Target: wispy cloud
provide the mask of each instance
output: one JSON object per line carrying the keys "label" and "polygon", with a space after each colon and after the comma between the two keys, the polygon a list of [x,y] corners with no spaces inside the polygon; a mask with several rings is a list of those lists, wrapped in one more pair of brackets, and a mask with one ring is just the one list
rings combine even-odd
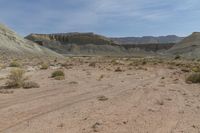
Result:
{"label": "wispy cloud", "polygon": [[41,33],[64,32],[70,32],[77,31],[84,32],[91,31],[111,36],[151,35],[163,34],[173,34],[185,35],[195,30],[199,30],[200,19],[200,9],[198,6],[200,2],[199,0],[167,0],[119,0],[57,0],[59,1],[51,0],[36,0],[32,1],[22,0],[14,0],[10,1],[6,0],[0,0],[0,21],[7,24],[18,32],[24,35],[34,32]]}

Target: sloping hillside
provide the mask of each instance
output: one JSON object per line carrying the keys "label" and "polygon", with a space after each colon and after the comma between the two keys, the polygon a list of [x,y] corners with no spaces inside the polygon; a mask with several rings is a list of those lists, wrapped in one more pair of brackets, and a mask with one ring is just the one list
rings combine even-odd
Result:
{"label": "sloping hillside", "polygon": [[182,56],[186,58],[200,58],[200,32],[194,32],[193,34],[189,36],[184,39],[179,43],[175,45],[170,49],[168,51],[169,54],[178,55]]}
{"label": "sloping hillside", "polygon": [[32,57],[36,56],[41,57],[41,56],[46,57],[60,57],[62,56],[46,48],[40,46],[36,44],[35,43],[25,39],[22,37],[18,35],[14,32],[5,26],[1,24],[0,25],[0,54],[3,56],[21,56],[28,57],[28,56]]}

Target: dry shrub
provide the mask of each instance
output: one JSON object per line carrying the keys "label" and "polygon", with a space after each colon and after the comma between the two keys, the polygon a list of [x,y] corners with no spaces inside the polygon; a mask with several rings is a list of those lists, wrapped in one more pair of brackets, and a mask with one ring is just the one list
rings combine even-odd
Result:
{"label": "dry shrub", "polygon": [[37,83],[32,81],[27,81],[29,82],[24,82],[23,87],[25,89],[38,88],[40,87],[38,83],[37,85]]}
{"label": "dry shrub", "polygon": [[5,64],[1,64],[0,62],[0,69],[5,69],[6,67],[6,65]]}
{"label": "dry shrub", "polygon": [[9,66],[10,67],[21,67],[21,64],[19,62],[15,61],[14,61],[10,63]]}
{"label": "dry shrub", "polygon": [[40,67],[40,69],[45,70],[49,68],[49,65],[46,63],[42,63]]}
{"label": "dry shrub", "polygon": [[55,77],[54,78],[54,79],[59,80],[64,80],[66,78],[63,76],[57,76]]}
{"label": "dry shrub", "polygon": [[188,83],[200,83],[200,73],[195,73],[191,74],[188,78],[187,76],[186,81]]}
{"label": "dry shrub", "polygon": [[10,88],[19,88],[23,86],[25,80],[24,75],[25,74],[24,70],[20,69],[14,69],[10,71],[10,74],[8,78],[9,79],[6,84],[7,87]]}

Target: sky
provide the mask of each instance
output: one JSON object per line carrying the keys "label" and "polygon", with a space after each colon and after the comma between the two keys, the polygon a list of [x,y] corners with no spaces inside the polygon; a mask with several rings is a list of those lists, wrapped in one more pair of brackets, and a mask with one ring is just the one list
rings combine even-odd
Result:
{"label": "sky", "polygon": [[8,26],[21,35],[25,36],[31,33],[55,33],[78,32],[92,32],[111,37],[140,36],[154,36],[171,35],[186,36],[196,31],[200,31],[200,0],[0,0],[0,22]]}

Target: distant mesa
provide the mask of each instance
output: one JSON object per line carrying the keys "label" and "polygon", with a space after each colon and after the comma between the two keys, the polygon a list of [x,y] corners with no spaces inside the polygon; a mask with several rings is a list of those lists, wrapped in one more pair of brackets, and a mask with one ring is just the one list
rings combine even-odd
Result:
{"label": "distant mesa", "polygon": [[127,37],[115,38],[111,38],[111,40],[112,40],[119,44],[163,44],[178,43],[183,39],[183,37],[179,37],[175,35],[169,35],[167,36],[163,36],[155,37],[151,36],[137,37]]}
{"label": "distant mesa", "polygon": [[81,33],[75,32],[73,33],[67,33],[45,34],[31,34],[26,37],[28,39],[37,43],[42,46],[44,46],[62,54],[80,54],[94,55],[98,54],[109,55],[131,55],[139,52],[156,52],[160,50],[167,50],[174,46],[175,42],[179,42],[182,38],[176,36],[156,37],[147,37],[139,38],[133,37],[136,39],[133,39],[129,38],[129,43],[125,43],[128,41],[124,41],[128,38],[110,38],[100,35],[92,33]]}

